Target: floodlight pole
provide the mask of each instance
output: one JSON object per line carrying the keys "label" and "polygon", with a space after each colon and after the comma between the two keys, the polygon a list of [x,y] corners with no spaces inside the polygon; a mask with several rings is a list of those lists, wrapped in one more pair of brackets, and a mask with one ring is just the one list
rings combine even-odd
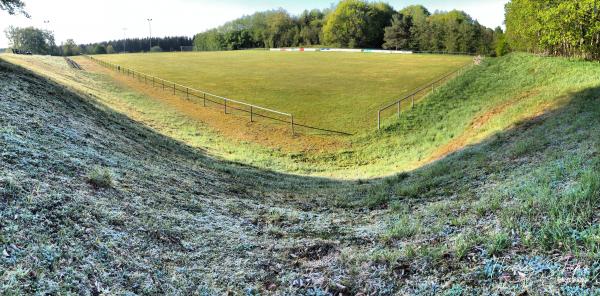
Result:
{"label": "floodlight pole", "polygon": [[124,38],[123,40],[124,44],[123,53],[127,52],[126,47],[127,33],[126,35],[127,28],[122,28],[123,32],[124,36],[123,34]]}
{"label": "floodlight pole", "polygon": [[46,25],[45,26],[46,31],[49,31],[48,27],[49,28],[50,21],[49,20],[45,20],[42,22]]}
{"label": "floodlight pole", "polygon": [[147,20],[149,24],[149,28],[150,40],[149,38],[150,42],[150,51],[152,48],[152,39],[151,41],[152,36],[151,23],[153,19],[152,18],[148,18]]}

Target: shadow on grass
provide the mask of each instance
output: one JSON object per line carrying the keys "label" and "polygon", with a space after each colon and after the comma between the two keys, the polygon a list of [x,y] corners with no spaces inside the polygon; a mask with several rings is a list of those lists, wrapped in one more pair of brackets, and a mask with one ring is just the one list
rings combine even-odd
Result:
{"label": "shadow on grass", "polygon": [[[273,244],[286,244],[293,236],[282,239],[282,227],[250,226],[247,221],[283,221],[282,214],[269,208],[290,208],[310,212],[301,233],[295,233],[289,246],[314,238],[340,241],[356,255],[369,248],[393,250],[390,266],[404,262],[419,264],[418,257],[438,258],[438,262],[454,262],[466,266],[464,259],[476,246],[488,248],[490,254],[501,254],[511,248],[522,250],[521,246],[548,250],[600,252],[598,218],[594,211],[599,205],[600,188],[598,155],[600,127],[600,87],[571,94],[566,104],[558,109],[519,123],[515,127],[416,170],[390,177],[360,181],[343,181],[278,173],[220,159],[161,134],[78,93],[73,93],[26,70],[0,62],[0,76],[11,70],[22,83],[0,83],[16,92],[23,91],[24,97],[2,94],[0,114],[9,114],[9,118],[0,118],[0,139],[9,145],[0,146],[0,169],[9,175],[16,171],[16,178],[0,178],[0,195],[5,217],[24,217],[19,219],[6,219],[14,233],[2,236],[21,243],[26,251],[46,260],[22,260],[27,268],[59,265],[51,247],[38,251],[36,239],[29,245],[27,239],[50,235],[58,246],[75,245],[79,251],[64,254],[83,254],[73,264],[89,263],[88,253],[108,270],[123,269],[131,273],[156,273],[165,269],[164,263],[176,259],[184,271],[156,281],[160,283],[173,283],[179,288],[204,282],[203,272],[187,272],[199,262],[207,266],[223,266],[219,278],[230,284],[236,271],[264,269],[264,279],[251,278],[246,281],[268,283],[282,272],[297,271],[297,261],[283,251],[267,248]],[[386,223],[388,218],[393,222],[367,235],[368,240],[355,238],[356,225]],[[99,281],[109,285],[136,286],[130,278],[112,274]],[[101,239],[91,239],[85,233],[111,231],[108,248]],[[89,288],[96,279],[73,271],[74,283],[89,281]],[[102,167],[87,173],[97,189],[84,183],[82,169],[91,169],[95,164]],[[357,276],[350,290],[357,294],[366,279]],[[34,195],[38,183],[47,183],[46,194]],[[302,223],[290,214],[288,230]],[[138,262],[140,255],[151,256],[156,263]],[[445,275],[452,272],[431,264],[427,271],[436,269]],[[242,270],[239,259],[257,253],[249,259]],[[385,277],[366,270],[378,283]],[[278,262],[285,264],[274,271],[267,270]],[[19,178],[26,174],[33,180],[22,182]],[[276,258],[264,264],[258,258]],[[325,212],[331,213],[332,219],[322,219]],[[486,233],[481,230],[497,229],[498,233]],[[327,241],[323,250],[332,250]],[[402,243],[411,244],[408,248],[400,248]],[[249,232],[251,245],[245,244]],[[372,209],[388,210],[368,213]],[[340,215],[347,218],[336,222]]]}
{"label": "shadow on grass", "polygon": [[[156,153],[171,153],[223,174],[230,182],[246,188],[262,192],[269,191],[278,191],[282,193],[310,197],[324,197],[329,205],[375,209],[388,206],[391,201],[421,200],[429,198],[446,198],[462,194],[473,195],[479,185],[486,182],[491,175],[501,178],[518,168],[530,165],[537,160],[544,158],[544,153],[553,153],[562,149],[561,144],[569,141],[577,135],[590,133],[585,128],[598,125],[597,121],[581,122],[579,115],[593,113],[597,116],[599,103],[595,98],[600,96],[600,88],[591,88],[571,95],[568,103],[559,109],[516,124],[514,128],[494,135],[481,143],[467,147],[431,164],[411,172],[390,177],[353,181],[344,181],[318,177],[299,176],[260,169],[247,165],[215,158],[200,149],[191,147],[184,143],[157,133],[151,129],[132,120],[126,116],[99,105],[93,100],[81,98],[89,95],[75,92],[71,97],[80,99],[76,104],[81,104],[87,115],[93,114],[99,122],[103,120],[113,123],[111,127],[115,133],[125,137]],[[28,70],[2,61],[0,67],[11,69],[42,80],[53,87],[67,93],[71,91]],[[593,137],[585,140],[590,141],[597,145],[598,140]],[[537,159],[531,160],[517,161],[528,157]],[[549,150],[549,147],[558,147],[559,150]]]}

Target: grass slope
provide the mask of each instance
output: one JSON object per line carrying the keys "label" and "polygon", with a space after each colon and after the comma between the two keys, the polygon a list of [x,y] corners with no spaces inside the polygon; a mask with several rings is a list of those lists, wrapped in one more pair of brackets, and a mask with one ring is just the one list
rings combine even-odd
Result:
{"label": "grass slope", "polygon": [[[439,92],[462,94],[459,99],[429,97],[420,107],[442,106],[468,119],[449,117],[464,125],[455,127],[466,138],[445,136],[449,131],[439,131],[439,144],[428,157],[443,157],[431,164],[387,178],[364,181],[338,181],[274,173],[218,160],[157,133],[112,111],[94,99],[84,99],[22,71],[0,68],[1,161],[0,292],[4,294],[45,293],[87,293],[186,294],[215,295],[229,291],[241,294],[330,295],[335,293],[389,295],[533,294],[595,295],[600,282],[599,249],[600,165],[598,156],[600,149],[600,67],[595,63],[512,55],[474,70],[475,76],[456,80]],[[388,141],[411,122],[406,119],[391,124],[379,136]],[[421,122],[424,131],[434,131],[445,117],[438,113],[436,123]],[[471,143],[466,149],[454,153],[454,148]],[[504,85],[505,96],[493,86]],[[475,96],[487,98],[477,105]]]}
{"label": "grass slope", "polygon": [[318,127],[354,133],[373,129],[376,120],[375,115],[378,108],[394,100],[402,95],[470,62],[472,58],[467,56],[415,55],[392,55],[352,53],[300,53],[257,51],[230,51],[226,52],[186,53],[134,54],[96,56],[101,59],[201,90],[294,114],[299,122]]}
{"label": "grass slope", "polygon": [[[294,139],[286,133],[270,133],[268,137],[277,139],[276,144],[300,148],[282,149],[272,146],[262,147],[260,140],[244,137],[241,141],[222,135],[233,128],[243,134],[252,132],[255,128],[247,123],[247,118],[241,118],[244,125],[229,121],[220,132],[205,123],[215,118],[206,119],[188,113],[195,106],[182,99],[165,99],[169,94],[140,94],[138,90],[126,81],[115,84],[113,79],[102,72],[82,73],[75,75],[60,65],[65,64],[61,59],[7,56],[10,60],[35,69],[66,84],[87,92],[90,86],[110,106],[139,120],[146,122],[162,133],[190,144],[207,150],[226,159],[280,172],[350,179],[376,177],[414,169],[470,144],[477,143],[493,134],[510,128],[514,123],[561,106],[567,95],[597,84],[598,71],[594,63],[576,62],[560,59],[548,59],[519,54],[498,59],[490,59],[440,88],[403,115],[400,120],[390,119],[385,123],[383,131],[375,133],[371,131],[341,140],[347,144],[322,148],[322,143],[305,135]],[[196,107],[202,112],[202,107]]]}

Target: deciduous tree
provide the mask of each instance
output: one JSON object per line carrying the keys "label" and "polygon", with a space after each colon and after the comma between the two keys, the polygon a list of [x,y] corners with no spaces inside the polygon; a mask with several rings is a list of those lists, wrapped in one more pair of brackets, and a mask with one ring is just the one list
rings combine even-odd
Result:
{"label": "deciduous tree", "polygon": [[55,46],[54,40],[54,36],[52,32],[31,27],[21,28],[11,26],[4,31],[10,43],[11,48],[17,49],[20,51],[29,51],[35,54],[52,54]]}
{"label": "deciduous tree", "polygon": [[73,39],[68,39],[62,46],[62,54],[65,56],[69,56],[78,55],[79,53],[79,46],[75,43]]}
{"label": "deciduous tree", "polygon": [[0,0],[0,10],[4,10],[8,12],[11,16],[17,13],[21,13],[27,17],[30,17],[24,9],[25,5],[23,1],[21,0]]}
{"label": "deciduous tree", "polygon": [[412,18],[411,16],[406,16],[400,13],[393,16],[391,26],[385,28],[384,41],[383,48],[388,49],[409,49],[410,47],[411,39]]}

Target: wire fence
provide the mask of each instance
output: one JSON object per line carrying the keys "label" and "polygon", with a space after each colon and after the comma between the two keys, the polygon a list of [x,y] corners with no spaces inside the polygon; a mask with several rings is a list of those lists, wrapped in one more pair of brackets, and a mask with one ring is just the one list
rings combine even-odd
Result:
{"label": "wire fence", "polygon": [[[140,82],[160,88],[166,91],[172,91],[173,95],[179,94],[185,96],[186,99],[194,98],[201,101],[204,107],[211,105],[221,106],[225,114],[229,114],[235,112],[249,115],[250,122],[254,122],[257,117],[265,118],[290,125],[290,130],[292,135],[296,135],[296,129],[298,126],[313,129],[319,129],[300,124],[294,122],[294,115],[276,110],[231,99],[196,89],[140,72],[85,55],[86,57],[103,66],[133,78],[137,78]],[[323,129],[318,130],[329,131]]]}
{"label": "wire fence", "polygon": [[[340,135],[352,135],[351,133],[321,128],[295,122],[293,114],[280,111],[231,99],[196,89],[140,72],[95,58],[91,56],[85,55],[89,59],[107,68],[111,69],[128,76],[135,78],[139,81],[151,86],[161,88],[165,91],[172,91],[173,95],[179,94],[184,96],[188,100],[192,99],[201,100],[202,106],[207,107],[210,105],[223,108],[224,114],[230,114],[235,113],[248,116],[251,123],[258,117],[289,125],[290,129],[292,135],[296,135],[298,128]],[[424,86],[419,88],[398,100],[381,108],[377,112],[377,129],[380,130],[382,122],[382,113],[391,108],[396,107],[396,115],[400,118],[403,104],[405,105],[410,104],[410,109],[414,108],[415,100],[426,95],[430,91],[434,92],[436,87],[440,86],[447,80],[453,76],[457,76],[473,64],[469,64],[457,70],[447,74]]]}
{"label": "wire fence", "polygon": [[382,113],[391,108],[396,106],[396,112],[398,119],[400,118],[402,109],[402,102],[409,106],[411,110],[414,108],[415,100],[426,95],[430,92],[435,92],[436,87],[440,86],[446,81],[454,77],[458,76],[468,68],[474,64],[469,62],[468,64],[460,68],[445,75],[426,85],[419,88],[407,95],[394,102],[387,105],[381,108],[377,112],[377,129],[380,130],[382,121]]}

